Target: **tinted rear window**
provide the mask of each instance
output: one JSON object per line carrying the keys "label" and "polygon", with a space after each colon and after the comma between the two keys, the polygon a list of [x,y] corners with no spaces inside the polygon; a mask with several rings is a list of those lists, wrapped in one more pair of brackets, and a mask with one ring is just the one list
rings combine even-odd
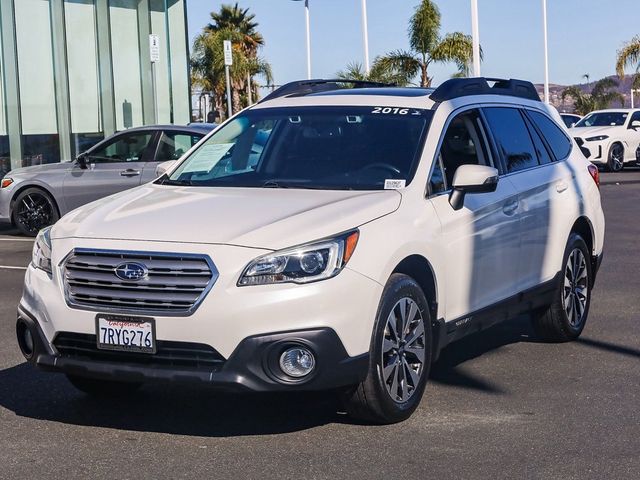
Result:
{"label": "tinted rear window", "polygon": [[497,148],[505,163],[508,173],[514,172],[537,166],[538,162],[534,146],[523,118],[519,110],[514,108],[494,107],[483,109],[496,143]]}
{"label": "tinted rear window", "polygon": [[528,111],[530,116],[548,143],[557,161],[567,157],[571,150],[571,142],[558,126],[550,119],[545,115],[539,112],[532,111]]}

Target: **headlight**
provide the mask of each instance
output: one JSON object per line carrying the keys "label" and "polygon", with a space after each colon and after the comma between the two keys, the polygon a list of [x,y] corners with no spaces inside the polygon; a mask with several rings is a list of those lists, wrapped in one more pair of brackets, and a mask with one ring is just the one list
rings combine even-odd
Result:
{"label": "headlight", "polygon": [[606,135],[600,135],[602,136],[597,136],[586,138],[586,141],[600,141],[610,138]]}
{"label": "headlight", "polygon": [[245,268],[238,282],[238,286],[261,285],[290,282],[302,284],[330,278],[338,274],[348,262],[354,252],[359,236],[359,231],[355,230],[337,237],[303,245],[267,254],[257,258]]}
{"label": "headlight", "polygon": [[51,227],[46,227],[39,232],[34,243],[32,254],[32,263],[35,268],[38,268],[50,274],[52,273],[51,254],[51,240],[50,235]]}
{"label": "headlight", "polygon": [[0,188],[6,188],[10,186],[10,185],[14,183],[13,179],[9,177],[4,177],[1,181]]}

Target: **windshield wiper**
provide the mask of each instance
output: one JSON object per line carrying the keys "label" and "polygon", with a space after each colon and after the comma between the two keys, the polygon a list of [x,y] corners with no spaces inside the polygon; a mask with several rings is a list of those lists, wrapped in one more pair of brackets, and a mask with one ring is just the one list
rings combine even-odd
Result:
{"label": "windshield wiper", "polygon": [[164,177],[166,178],[162,178],[159,183],[162,185],[177,186],[193,186],[193,182],[190,180],[172,180],[167,176]]}

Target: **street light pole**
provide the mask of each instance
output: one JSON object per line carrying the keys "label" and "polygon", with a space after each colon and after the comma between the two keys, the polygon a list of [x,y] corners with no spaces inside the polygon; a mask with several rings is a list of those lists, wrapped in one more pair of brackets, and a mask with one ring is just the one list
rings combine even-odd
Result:
{"label": "street light pole", "polygon": [[548,59],[548,49],[547,26],[547,7],[546,0],[542,0],[543,22],[544,49],[544,99],[547,104],[551,103],[550,102],[549,93],[549,82]]}
{"label": "street light pole", "polygon": [[473,77],[481,77],[480,52],[479,32],[478,15],[478,5],[477,0],[471,0],[472,33],[473,57]]}
{"label": "street light pole", "polygon": [[365,71],[367,75],[370,73],[370,60],[369,56],[368,33],[367,6],[366,0],[361,0],[362,12],[362,27],[363,31],[364,53]]}
{"label": "street light pole", "polygon": [[311,59],[310,36],[310,19],[309,4],[309,0],[305,0],[305,9],[306,31],[306,38],[307,60],[307,78],[311,80]]}

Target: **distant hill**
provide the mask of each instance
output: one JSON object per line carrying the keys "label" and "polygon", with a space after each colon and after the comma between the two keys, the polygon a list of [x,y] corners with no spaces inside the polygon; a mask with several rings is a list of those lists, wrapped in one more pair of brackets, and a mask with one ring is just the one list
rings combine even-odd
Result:
{"label": "distant hill", "polygon": [[[565,101],[562,100],[562,92],[569,85],[550,84],[549,87],[551,103],[561,112],[572,113],[574,109],[572,99],[567,97]],[[624,108],[631,108],[630,93],[633,76],[627,75],[622,79],[615,75],[608,77],[619,83],[617,90],[624,96],[625,100]],[[597,80],[589,83],[579,84],[574,85],[586,92],[590,92]],[[543,98],[544,84],[534,84],[541,98]],[[635,107],[640,107],[640,93],[636,93],[634,100]],[[611,108],[621,107],[620,103],[612,103]]]}

